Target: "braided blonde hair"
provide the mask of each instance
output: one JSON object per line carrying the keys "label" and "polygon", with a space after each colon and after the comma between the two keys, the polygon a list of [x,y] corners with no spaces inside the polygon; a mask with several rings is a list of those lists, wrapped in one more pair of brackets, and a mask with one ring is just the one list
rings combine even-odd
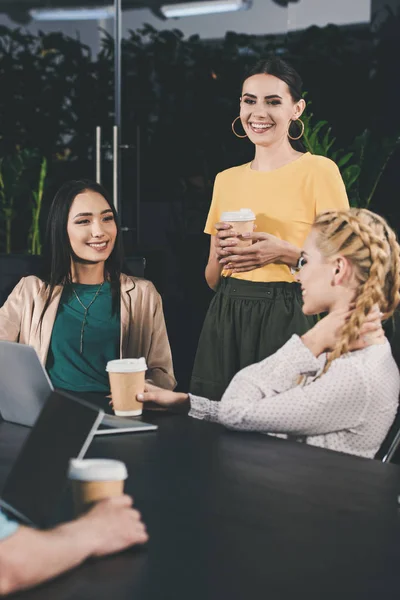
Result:
{"label": "braided blonde hair", "polygon": [[349,351],[349,346],[358,338],[363,321],[376,303],[386,318],[390,318],[400,301],[400,248],[395,234],[383,218],[368,210],[353,208],[347,211],[326,211],[317,216],[312,228],[317,232],[316,244],[323,257],[329,258],[339,254],[347,258],[355,267],[359,284],[356,293],[355,308],[343,328],[340,339],[328,358],[324,371],[328,369],[332,361]]}

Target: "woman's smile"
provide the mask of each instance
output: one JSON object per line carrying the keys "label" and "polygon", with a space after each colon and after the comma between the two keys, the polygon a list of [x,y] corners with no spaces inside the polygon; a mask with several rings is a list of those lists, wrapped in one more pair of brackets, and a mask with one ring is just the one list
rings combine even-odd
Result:
{"label": "woman's smile", "polygon": [[86,244],[97,252],[101,252],[107,249],[109,242],[107,241],[104,241],[100,242],[89,242]]}
{"label": "woman's smile", "polygon": [[275,124],[271,123],[268,123],[252,121],[248,121],[248,125],[251,130],[256,134],[263,134],[267,132],[273,128]]}

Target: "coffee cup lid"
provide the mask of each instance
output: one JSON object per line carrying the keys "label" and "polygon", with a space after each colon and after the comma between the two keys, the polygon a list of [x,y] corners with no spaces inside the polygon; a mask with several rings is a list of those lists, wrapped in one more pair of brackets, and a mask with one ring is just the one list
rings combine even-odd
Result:
{"label": "coffee cup lid", "polygon": [[70,459],[69,464],[68,477],[73,480],[88,481],[114,481],[125,480],[128,475],[125,463],[121,461],[109,459]]}
{"label": "coffee cup lid", "polygon": [[108,372],[122,373],[126,373],[146,371],[147,367],[145,358],[142,357],[137,359],[132,358],[112,360],[107,363],[106,370]]}
{"label": "coffee cup lid", "polygon": [[220,218],[221,222],[250,221],[255,220],[255,216],[254,212],[250,209],[243,208],[237,211],[229,211],[223,212]]}

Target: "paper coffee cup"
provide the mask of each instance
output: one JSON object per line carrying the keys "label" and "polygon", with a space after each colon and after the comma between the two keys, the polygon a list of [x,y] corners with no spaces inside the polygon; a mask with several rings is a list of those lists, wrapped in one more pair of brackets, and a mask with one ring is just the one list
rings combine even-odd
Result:
{"label": "paper coffee cup", "polygon": [[142,414],[143,405],[136,398],[137,394],[143,394],[145,383],[145,375],[147,368],[145,358],[132,359],[130,358],[110,361],[107,364],[106,369],[109,375],[110,384],[114,413],[119,416],[138,416]]}
{"label": "paper coffee cup", "polygon": [[75,509],[76,514],[80,514],[89,508],[93,503],[110,497],[122,495],[124,491],[124,482],[127,477],[127,472],[126,465],[120,461],[108,459],[71,459],[69,464],[68,477],[71,482]]}
{"label": "paper coffee cup", "polygon": [[252,245],[252,239],[242,239],[240,236],[244,233],[252,233],[254,229],[255,215],[251,209],[241,209],[237,211],[227,211],[222,213],[220,221],[229,223],[239,235],[238,238],[238,246],[245,247]]}

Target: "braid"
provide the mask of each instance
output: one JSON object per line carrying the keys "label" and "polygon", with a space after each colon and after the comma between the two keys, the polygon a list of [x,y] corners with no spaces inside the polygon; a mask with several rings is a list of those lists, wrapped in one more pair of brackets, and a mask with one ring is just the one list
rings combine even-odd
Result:
{"label": "braid", "polygon": [[386,319],[392,316],[400,301],[400,248],[394,231],[390,228],[385,220],[380,216],[369,211],[364,211],[381,224],[382,231],[386,238],[389,247],[388,252],[389,266],[383,291],[384,301],[381,307],[385,314]]}
{"label": "braid", "polygon": [[388,228],[388,241],[390,248],[392,258],[385,288],[385,296],[387,300],[387,304],[385,308],[386,318],[392,316],[400,301],[400,247],[397,241],[396,236],[392,230]]}
{"label": "braid", "polygon": [[339,253],[348,258],[356,267],[359,284],[356,295],[355,308],[342,330],[340,339],[330,355],[323,371],[328,369],[333,360],[348,352],[351,345],[359,336],[362,325],[373,306],[377,304],[385,314],[386,318],[392,315],[400,300],[400,249],[394,233],[382,218],[365,209],[351,209],[347,211],[328,211],[318,216],[313,226],[319,232],[318,243],[322,252],[326,256],[331,256]]}

